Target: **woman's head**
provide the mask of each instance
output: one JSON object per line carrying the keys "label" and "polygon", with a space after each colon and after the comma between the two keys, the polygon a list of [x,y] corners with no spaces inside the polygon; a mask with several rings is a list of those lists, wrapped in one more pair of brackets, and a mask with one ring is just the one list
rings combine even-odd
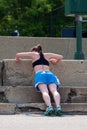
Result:
{"label": "woman's head", "polygon": [[31,52],[34,51],[40,53],[42,52],[42,48],[40,44],[38,44],[38,45],[31,48]]}

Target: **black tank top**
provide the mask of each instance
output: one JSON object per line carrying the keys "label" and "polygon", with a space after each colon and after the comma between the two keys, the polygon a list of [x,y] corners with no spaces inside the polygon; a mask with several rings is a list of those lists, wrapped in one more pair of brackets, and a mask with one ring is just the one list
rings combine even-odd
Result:
{"label": "black tank top", "polygon": [[45,65],[49,66],[49,62],[45,59],[43,53],[40,53],[40,58],[34,62],[32,64],[33,68],[34,67],[37,65]]}

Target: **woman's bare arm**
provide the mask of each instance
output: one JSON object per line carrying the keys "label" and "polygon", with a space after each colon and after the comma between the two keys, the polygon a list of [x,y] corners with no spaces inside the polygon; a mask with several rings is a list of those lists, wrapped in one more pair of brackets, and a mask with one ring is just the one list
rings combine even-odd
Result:
{"label": "woman's bare arm", "polygon": [[63,59],[63,56],[58,54],[50,53],[48,53],[47,56],[49,59],[49,60],[52,64],[56,64],[57,63]]}
{"label": "woman's bare arm", "polygon": [[15,59],[17,60],[15,61],[20,61],[21,57],[22,58],[28,57],[33,58],[34,54],[31,52],[20,52],[22,53],[17,53]]}

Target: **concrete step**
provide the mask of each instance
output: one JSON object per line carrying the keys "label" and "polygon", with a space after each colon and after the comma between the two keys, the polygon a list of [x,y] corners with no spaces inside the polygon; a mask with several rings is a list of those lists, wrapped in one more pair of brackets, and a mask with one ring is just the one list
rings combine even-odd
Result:
{"label": "concrete step", "polygon": [[10,103],[0,103],[0,114],[15,114],[16,106],[16,104]]}
{"label": "concrete step", "polygon": [[[41,93],[37,93],[34,88],[33,86],[14,86],[16,87],[8,86],[0,86],[0,102],[1,102],[18,103],[16,104],[21,103],[43,103],[43,102],[42,98]],[[87,86],[60,86],[59,91],[60,91],[61,99],[61,103],[87,103]]]}
{"label": "concrete step", "polygon": [[[87,103],[61,103],[62,111],[65,112],[87,112]],[[26,107],[39,109],[44,111],[46,108],[45,104],[43,103],[30,103],[28,104],[17,104],[17,107],[20,108],[26,108]],[[55,104],[54,103],[52,104],[54,107],[55,109]]]}
{"label": "concrete step", "polygon": [[[14,86],[16,87],[8,86],[0,86],[0,114],[12,114],[19,113],[25,111],[25,112],[29,112],[33,111],[33,112],[38,110],[43,111],[47,108],[46,107],[42,99],[41,93],[37,93],[34,88],[33,86]],[[87,113],[87,87],[85,86],[60,86],[60,89],[59,89],[61,96],[61,104],[63,112],[72,113],[74,112],[79,113]],[[54,101],[53,104],[54,106]]]}
{"label": "concrete step", "polygon": [[[27,59],[28,60],[24,59],[23,58],[20,62],[20,63],[15,62],[15,60],[13,59],[4,59],[2,63],[4,64],[0,65],[1,67],[1,81],[4,87],[5,86],[19,86],[17,85],[26,86],[33,86],[34,84],[34,72],[32,68],[32,64],[31,60]],[[60,80],[60,81],[63,87],[65,84],[65,86],[69,85],[70,86],[87,86],[87,60],[62,60],[62,61],[55,65],[50,64],[50,70],[55,73]]]}
{"label": "concrete step", "polygon": [[[33,112],[34,113],[38,111],[40,114],[41,110],[42,112],[45,111],[46,107],[44,103],[26,103],[22,104],[8,103],[0,103],[0,114],[16,114],[26,112],[30,113]],[[77,114],[87,114],[87,103],[61,103],[63,113],[72,114],[76,113]]]}

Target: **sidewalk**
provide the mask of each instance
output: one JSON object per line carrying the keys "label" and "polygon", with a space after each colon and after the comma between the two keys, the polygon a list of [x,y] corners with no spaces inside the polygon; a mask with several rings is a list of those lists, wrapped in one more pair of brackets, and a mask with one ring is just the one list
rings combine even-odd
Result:
{"label": "sidewalk", "polygon": [[86,130],[87,128],[87,115],[64,115],[61,117],[57,117],[55,116],[51,117],[47,117],[41,114],[37,114],[21,113],[23,114],[9,115],[0,115],[0,130]]}

